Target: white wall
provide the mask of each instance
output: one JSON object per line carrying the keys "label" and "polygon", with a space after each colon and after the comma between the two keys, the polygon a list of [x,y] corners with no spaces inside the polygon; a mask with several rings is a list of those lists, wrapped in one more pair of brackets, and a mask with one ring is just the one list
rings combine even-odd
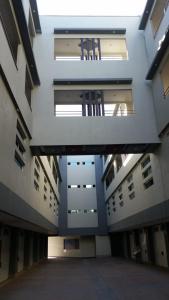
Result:
{"label": "white wall", "polygon": [[[68,236],[70,237],[49,237],[48,240],[48,257],[95,257],[95,241],[94,237],[72,237]],[[79,239],[80,243],[80,248],[75,250],[64,250],[64,239],[75,239],[73,238]]]}

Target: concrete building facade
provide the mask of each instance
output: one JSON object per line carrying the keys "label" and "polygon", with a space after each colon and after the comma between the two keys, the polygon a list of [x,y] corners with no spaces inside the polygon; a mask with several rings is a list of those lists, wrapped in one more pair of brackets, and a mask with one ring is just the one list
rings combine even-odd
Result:
{"label": "concrete building facade", "polygon": [[29,267],[47,257],[47,248],[49,256],[88,257],[111,255],[119,255],[139,261],[168,267],[169,263],[169,158],[168,154],[169,118],[169,50],[168,46],[169,36],[169,9],[167,0],[148,0],[143,15],[139,17],[93,17],[39,16],[36,0],[0,0],[0,7],[0,183],[0,282]]}

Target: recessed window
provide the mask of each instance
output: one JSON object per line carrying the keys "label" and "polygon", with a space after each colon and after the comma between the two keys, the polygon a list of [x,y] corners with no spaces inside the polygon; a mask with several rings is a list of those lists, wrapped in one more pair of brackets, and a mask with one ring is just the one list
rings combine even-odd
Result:
{"label": "recessed window", "polygon": [[135,198],[135,192],[132,192],[129,196],[130,201],[131,200]]}
{"label": "recessed window", "polygon": [[25,164],[20,154],[16,151],[15,152],[15,160],[16,164],[21,168],[19,169],[24,169],[22,168],[26,165]]}
{"label": "recessed window", "polygon": [[28,72],[28,67],[26,66],[25,81],[25,94],[30,107],[31,107],[31,99],[32,85],[29,70]]}
{"label": "recessed window", "polygon": [[55,182],[57,185],[58,179],[58,177],[56,167],[54,161],[53,162],[52,171]]}
{"label": "recessed window", "polygon": [[37,158],[35,158],[35,164],[38,170],[40,170],[40,164]]}
{"label": "recessed window", "polygon": [[119,197],[120,200],[123,199],[123,194],[120,194]]}
{"label": "recessed window", "polygon": [[25,151],[25,149],[21,141],[17,135],[16,136],[16,146],[22,156],[24,155]]}
{"label": "recessed window", "polygon": [[144,168],[150,163],[150,156],[148,156],[150,155],[146,156],[143,160],[141,164],[141,167]]}
{"label": "recessed window", "polygon": [[39,181],[40,177],[40,176],[37,170],[35,168],[34,170],[34,175],[37,181]]}
{"label": "recessed window", "polygon": [[116,208],[114,206],[113,211],[116,212]]}
{"label": "recessed window", "polygon": [[154,7],[151,17],[151,20],[154,34],[156,33],[164,16],[168,6],[169,1],[167,0],[157,0]]}
{"label": "recessed window", "polygon": [[34,181],[34,187],[36,191],[39,191],[39,185],[35,179]]}
{"label": "recessed window", "polygon": [[23,141],[26,139],[26,135],[19,121],[17,119],[17,129]]}
{"label": "recessed window", "polygon": [[147,189],[153,185],[154,183],[154,182],[153,178],[151,178],[145,182],[144,183],[144,188]]}
{"label": "recessed window", "polygon": [[116,159],[116,163],[117,173],[119,171],[122,166],[122,156],[121,155],[117,155]]}
{"label": "recessed window", "polygon": [[29,15],[28,26],[29,35],[30,37],[31,45],[33,45],[33,39],[35,36],[35,34],[33,22],[31,11],[29,11]]}
{"label": "recessed window", "polygon": [[10,49],[14,60],[15,64],[17,63],[17,57],[18,47],[20,43],[19,36],[15,22],[15,21],[9,0],[1,0],[0,3],[0,12],[2,23]]}
{"label": "recessed window", "polygon": [[127,182],[130,183],[133,179],[133,174],[129,174],[127,178]]}
{"label": "recessed window", "polygon": [[164,63],[164,64],[161,71],[161,78],[163,86],[163,93],[165,98],[168,94],[169,96],[169,55],[168,57]]}
{"label": "recessed window", "polygon": [[128,190],[131,191],[134,189],[134,183],[132,183],[128,186]]}
{"label": "recessed window", "polygon": [[56,117],[91,117],[89,116],[96,117],[100,116],[111,117],[125,117],[134,113],[133,101],[132,90],[130,89],[121,89],[113,90],[110,86],[109,89],[96,90],[86,89],[85,85],[82,90],[54,90],[54,113]]}
{"label": "recessed window", "polygon": [[44,201],[48,200],[47,199],[46,195],[44,193]]}
{"label": "recessed window", "polygon": [[89,61],[104,60],[128,60],[128,53],[126,45],[126,40],[124,36],[117,37],[112,35],[111,38],[96,37],[86,38],[59,38],[55,38],[54,43],[54,59],[57,61],[79,61],[81,60],[86,61],[91,60]]}
{"label": "recessed window", "polygon": [[64,250],[78,250],[80,247],[79,239],[64,239],[64,244],[63,246]]}
{"label": "recessed window", "polygon": [[68,185],[68,189],[69,188],[73,189],[80,188],[80,185]]}
{"label": "recessed window", "polygon": [[110,168],[107,176],[106,177],[106,181],[105,179],[106,183],[106,189],[109,187],[114,178],[115,174],[114,169],[114,165],[112,164]]}
{"label": "recessed window", "polygon": [[120,201],[122,202],[119,202],[119,204],[122,208],[124,205],[124,201]]}
{"label": "recessed window", "polygon": [[142,174],[143,178],[147,178],[151,173],[152,175],[152,169],[150,165]]}

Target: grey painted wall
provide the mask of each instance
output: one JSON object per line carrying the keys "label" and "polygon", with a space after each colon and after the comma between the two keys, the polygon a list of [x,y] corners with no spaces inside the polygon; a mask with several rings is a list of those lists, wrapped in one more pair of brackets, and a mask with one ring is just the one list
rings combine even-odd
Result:
{"label": "grey painted wall", "polygon": [[[36,38],[34,45],[38,68],[41,75],[41,86],[33,91],[33,137],[31,145],[82,145],[107,144],[111,143],[115,144],[142,143],[154,143],[159,141],[157,134],[151,87],[145,83],[145,77],[148,67],[147,57],[144,40],[142,33],[138,31],[139,17],[65,17],[41,16],[42,34]],[[103,117],[75,118],[56,118],[54,115],[54,94],[53,79],[74,79],[72,78],[84,79],[89,77],[95,79],[99,78],[106,79],[131,77],[134,80],[132,85],[135,114],[126,118],[111,117],[101,118]],[[127,30],[126,35],[129,57],[129,61],[88,61],[60,62],[54,60],[54,36],[53,32],[54,28],[63,28],[66,27],[82,28],[116,28],[123,27]]]}

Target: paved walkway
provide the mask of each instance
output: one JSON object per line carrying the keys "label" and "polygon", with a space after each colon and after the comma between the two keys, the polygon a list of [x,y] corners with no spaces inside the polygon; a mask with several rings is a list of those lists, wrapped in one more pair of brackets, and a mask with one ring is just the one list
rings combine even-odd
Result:
{"label": "paved walkway", "polygon": [[165,271],[137,264],[120,259],[108,258],[101,259],[68,259],[50,260],[46,263],[32,269],[20,276],[16,278],[0,289],[0,299],[3,300],[97,300],[162,300],[169,300],[169,273]]}

